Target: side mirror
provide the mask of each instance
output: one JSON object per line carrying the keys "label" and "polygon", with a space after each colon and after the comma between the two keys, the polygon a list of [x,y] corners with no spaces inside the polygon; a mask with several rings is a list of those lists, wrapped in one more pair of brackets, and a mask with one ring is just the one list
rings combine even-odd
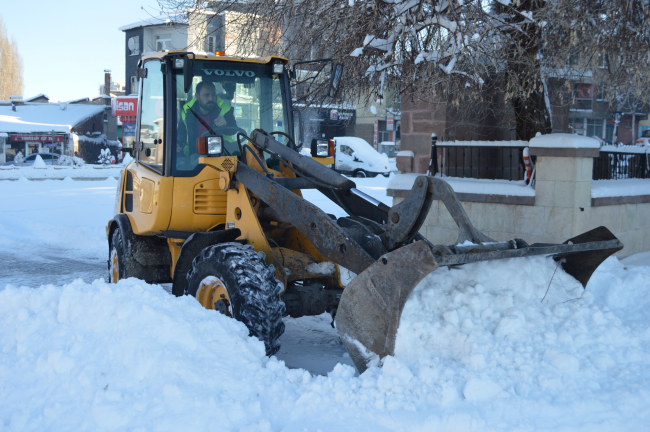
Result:
{"label": "side mirror", "polygon": [[338,63],[333,66],[329,87],[327,92],[327,96],[334,98],[337,94],[342,77],[343,65]]}
{"label": "side mirror", "polygon": [[[185,55],[183,66],[184,84],[184,90],[187,94],[190,90],[193,82],[194,74],[194,54],[189,54],[189,53]],[[192,55],[192,59],[190,61],[190,55]]]}
{"label": "side mirror", "polygon": [[311,153],[312,157],[334,157],[334,140],[318,139],[312,139],[311,146]]}

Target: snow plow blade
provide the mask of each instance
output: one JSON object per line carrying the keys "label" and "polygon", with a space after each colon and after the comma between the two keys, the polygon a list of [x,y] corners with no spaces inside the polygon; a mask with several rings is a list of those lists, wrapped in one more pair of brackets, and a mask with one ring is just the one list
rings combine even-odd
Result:
{"label": "snow plow blade", "polygon": [[335,320],[337,329],[346,348],[360,373],[364,371],[371,360],[394,354],[395,340],[400,319],[405,303],[415,287],[424,277],[439,267],[428,245],[421,240],[386,254],[351,281],[343,292]]}

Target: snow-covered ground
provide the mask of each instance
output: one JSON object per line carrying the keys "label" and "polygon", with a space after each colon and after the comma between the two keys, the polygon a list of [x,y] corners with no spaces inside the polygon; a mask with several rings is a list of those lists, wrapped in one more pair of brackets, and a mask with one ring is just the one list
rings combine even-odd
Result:
{"label": "snow-covered ground", "polygon": [[[292,431],[650,431],[650,252],[623,259],[609,258],[592,277],[586,291],[549,258],[539,257],[467,265],[453,269],[441,268],[424,279],[406,304],[397,339],[395,356],[357,376],[326,316],[287,320],[287,333],[282,339],[284,346],[277,357],[265,358],[263,344],[251,338],[243,325],[199,306],[192,298],[172,296],[162,287],[131,279],[112,285],[105,283],[106,259],[105,223],[111,218],[117,180],[100,181],[0,181],[0,365],[0,431],[89,430],[163,431],[167,430]],[[393,201],[384,195],[388,179],[354,179],[361,190],[389,204]],[[341,214],[337,208],[311,190],[304,195],[330,213]]]}

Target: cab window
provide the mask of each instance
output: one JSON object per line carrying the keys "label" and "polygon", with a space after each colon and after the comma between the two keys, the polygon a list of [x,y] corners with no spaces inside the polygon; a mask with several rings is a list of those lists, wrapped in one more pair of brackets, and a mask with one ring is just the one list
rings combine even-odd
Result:
{"label": "cab window", "polygon": [[[173,76],[175,92],[176,145],[171,157],[175,175],[194,175],[202,168],[197,161],[199,157],[196,146],[197,139],[203,135],[219,135],[223,137],[224,148],[230,155],[240,155],[240,150],[237,141],[237,133],[243,133],[248,136],[256,129],[262,129],[268,132],[276,131],[289,133],[288,110],[284,103],[285,89],[280,75],[272,73],[272,65],[208,60],[196,60],[194,67],[194,75],[192,85],[189,91],[185,93],[182,69],[174,70]],[[242,145],[247,141],[242,138]]]}
{"label": "cab window", "polygon": [[144,66],[147,70],[147,78],[143,80],[141,102],[140,101],[141,111],[139,135],[137,140],[138,156],[139,161],[162,173],[163,156],[164,106],[163,93],[164,89],[163,82],[163,75],[161,71],[161,63],[157,60],[151,60],[146,62]]}

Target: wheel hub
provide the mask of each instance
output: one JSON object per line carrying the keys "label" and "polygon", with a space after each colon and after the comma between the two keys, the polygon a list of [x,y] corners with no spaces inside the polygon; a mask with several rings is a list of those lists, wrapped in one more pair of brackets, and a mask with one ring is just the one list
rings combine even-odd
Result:
{"label": "wheel hub", "polygon": [[207,309],[215,310],[232,318],[232,309],[228,293],[224,283],[218,278],[214,276],[208,276],[202,280],[197,291],[196,299]]}
{"label": "wheel hub", "polygon": [[111,269],[110,267],[111,282],[116,283],[118,282],[119,278],[119,263],[118,258],[117,251],[114,247],[111,252],[111,257],[110,261]]}

